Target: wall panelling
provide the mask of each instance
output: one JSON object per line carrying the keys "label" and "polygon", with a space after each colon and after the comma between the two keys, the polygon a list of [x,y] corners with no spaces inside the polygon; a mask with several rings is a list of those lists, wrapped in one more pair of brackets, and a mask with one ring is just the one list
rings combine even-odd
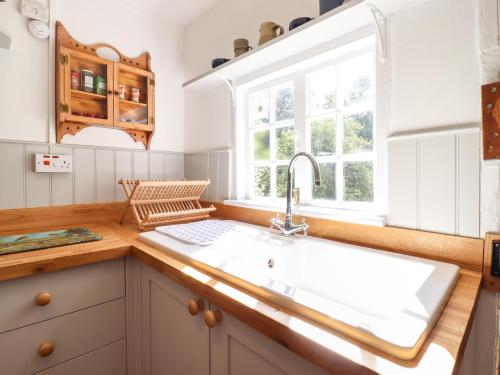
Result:
{"label": "wall panelling", "polygon": [[211,183],[202,195],[202,200],[214,202],[221,202],[230,198],[230,160],[231,150],[222,150],[220,151],[194,153],[185,154],[185,173],[186,179],[205,179],[209,178]]}
{"label": "wall panelling", "polygon": [[388,224],[393,226],[479,238],[480,155],[480,134],[478,128],[458,130],[450,130],[392,137],[388,142]]}
{"label": "wall panelling", "polygon": [[[117,182],[120,178],[129,178],[180,179],[184,178],[184,155],[180,153],[149,151],[136,151],[128,149],[120,149],[97,147],[58,145],[43,143],[36,143],[5,141],[0,141],[0,157],[9,162],[0,164],[0,172],[3,177],[0,198],[0,209],[76,204],[113,202],[125,200],[122,189]],[[34,154],[49,152],[56,154],[67,154],[73,156],[73,173],[34,173]]]}

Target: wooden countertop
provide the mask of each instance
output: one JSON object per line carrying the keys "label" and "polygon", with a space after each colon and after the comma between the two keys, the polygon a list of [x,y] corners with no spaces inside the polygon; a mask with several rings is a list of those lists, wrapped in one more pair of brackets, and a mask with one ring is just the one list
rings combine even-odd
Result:
{"label": "wooden countertop", "polygon": [[[105,226],[92,224],[87,224],[85,226],[102,235],[103,239],[99,241],[85,243],[27,252],[4,255],[0,256],[0,281],[52,271],[89,264],[131,255],[132,249],[130,243],[121,239],[118,235]],[[34,231],[42,231],[57,229],[68,228],[72,226],[61,226],[51,227],[46,225]],[[34,230],[23,230],[25,231],[18,231],[2,232],[6,234],[13,234],[33,232]]]}
{"label": "wooden countertop", "polygon": [[[67,213],[58,219],[50,215],[46,216],[54,220],[33,221],[33,217],[40,217],[40,210],[13,210],[0,212],[0,234],[9,234],[57,229],[78,225],[85,226],[104,236],[101,241],[23,253],[0,256],[0,281],[127,256],[131,255],[204,298],[268,337],[333,374],[372,374],[376,373],[401,375],[408,374],[452,374],[457,373],[471,325],[481,286],[482,273],[462,268],[458,282],[440,318],[422,349],[414,360],[406,361],[395,359],[351,339],[321,328],[259,300],[227,283],[204,274],[167,255],[164,251],[157,249],[138,240],[139,232],[134,225],[127,223],[122,226],[117,223],[123,204],[115,209],[97,210],[94,214],[78,205],[78,216]],[[17,227],[13,222],[14,216],[18,223]]]}

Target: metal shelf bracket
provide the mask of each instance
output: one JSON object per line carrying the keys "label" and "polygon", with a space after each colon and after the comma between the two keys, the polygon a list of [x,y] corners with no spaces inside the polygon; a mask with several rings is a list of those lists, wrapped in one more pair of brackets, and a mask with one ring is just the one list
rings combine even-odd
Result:
{"label": "metal shelf bracket", "polygon": [[385,63],[387,60],[388,55],[388,51],[387,24],[387,19],[385,15],[374,5],[370,3],[365,3],[371,12],[375,22],[377,29],[377,35],[380,43],[381,49],[380,62]]}
{"label": "metal shelf bracket", "polygon": [[228,87],[230,91],[231,97],[231,103],[234,107],[235,106],[236,100],[236,96],[235,98],[236,93],[233,81],[224,77],[220,77],[226,84]]}

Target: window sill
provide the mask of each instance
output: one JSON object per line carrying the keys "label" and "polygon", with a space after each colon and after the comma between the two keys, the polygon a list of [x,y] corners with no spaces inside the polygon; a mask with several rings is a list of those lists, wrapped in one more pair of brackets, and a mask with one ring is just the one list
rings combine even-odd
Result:
{"label": "window sill", "polygon": [[[333,208],[318,207],[302,205],[300,206],[292,206],[292,212],[294,215],[298,215],[329,220],[340,221],[358,224],[362,224],[382,227],[386,225],[386,215],[383,215],[371,212],[364,212],[352,210]],[[226,205],[246,208],[250,208],[276,212],[281,213],[285,213],[285,204],[271,203],[253,200],[226,200],[222,203]]]}

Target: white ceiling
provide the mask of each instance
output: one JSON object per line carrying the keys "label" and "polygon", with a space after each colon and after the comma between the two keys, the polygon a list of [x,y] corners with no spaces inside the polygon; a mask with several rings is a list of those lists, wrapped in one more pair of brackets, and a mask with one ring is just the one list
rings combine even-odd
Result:
{"label": "white ceiling", "polygon": [[219,2],[221,0],[139,0],[120,0],[125,4],[138,10],[160,17],[166,21],[172,23],[172,26],[181,27],[187,26],[202,14]]}

